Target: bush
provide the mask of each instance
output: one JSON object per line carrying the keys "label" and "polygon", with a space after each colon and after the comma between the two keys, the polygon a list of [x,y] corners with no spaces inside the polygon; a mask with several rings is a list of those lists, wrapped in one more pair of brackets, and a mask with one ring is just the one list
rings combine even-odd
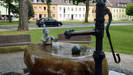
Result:
{"label": "bush", "polygon": [[133,5],[129,4],[131,5],[127,5],[126,10],[126,14],[130,16],[133,16]]}

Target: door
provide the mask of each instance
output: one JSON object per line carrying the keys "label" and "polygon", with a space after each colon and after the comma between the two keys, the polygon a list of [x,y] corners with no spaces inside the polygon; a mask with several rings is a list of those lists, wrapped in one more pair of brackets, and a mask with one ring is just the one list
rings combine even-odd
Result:
{"label": "door", "polygon": [[74,15],[72,13],[71,18],[72,21],[74,19]]}

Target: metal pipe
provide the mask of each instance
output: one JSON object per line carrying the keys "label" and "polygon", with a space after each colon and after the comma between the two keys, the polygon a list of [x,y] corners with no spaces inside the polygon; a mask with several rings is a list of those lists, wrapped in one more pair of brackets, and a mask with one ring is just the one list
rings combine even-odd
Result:
{"label": "metal pipe", "polygon": [[102,66],[102,62],[105,57],[105,55],[103,51],[103,43],[104,29],[104,20],[105,22],[104,17],[106,12],[106,8],[105,4],[106,0],[97,0],[96,3],[97,1],[96,8],[96,17],[95,30],[89,31],[83,31],[77,32],[70,30],[72,31],[67,31],[64,33],[67,39],[68,39],[72,36],[81,35],[95,35],[96,39],[96,50],[93,55],[95,63],[95,75],[103,75]]}
{"label": "metal pipe", "polygon": [[102,68],[102,62],[105,57],[105,55],[103,51],[103,43],[104,29],[104,23],[105,19],[104,21],[105,10],[106,6],[105,8],[105,0],[104,1],[102,0],[97,0],[96,9],[96,21],[95,26],[96,32],[95,30],[96,34],[95,37],[96,35],[96,50],[93,55],[95,62],[95,75],[103,75],[103,74],[102,71],[103,73]]}
{"label": "metal pipe", "polygon": [[91,29],[93,30],[80,31],[78,31],[70,30],[65,32],[64,34],[67,39],[71,38],[72,36],[81,35],[95,35],[95,29]]}

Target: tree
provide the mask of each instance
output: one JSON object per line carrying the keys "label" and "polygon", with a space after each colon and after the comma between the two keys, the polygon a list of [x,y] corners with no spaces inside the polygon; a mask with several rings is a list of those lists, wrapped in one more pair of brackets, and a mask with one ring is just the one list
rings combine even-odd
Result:
{"label": "tree", "polygon": [[19,6],[17,5],[12,5],[11,8],[11,13],[14,14],[19,14]]}
{"label": "tree", "polygon": [[86,6],[85,19],[85,21],[83,22],[87,23],[88,22],[89,12],[89,1],[91,0],[72,0],[74,4],[84,3]]}
{"label": "tree", "polygon": [[50,11],[51,0],[41,0],[43,3],[46,2],[48,8],[47,9],[48,14],[48,18],[51,18],[51,9]]}
{"label": "tree", "polygon": [[13,5],[13,1],[14,3],[18,1],[19,0],[0,0],[1,1],[3,6],[7,8],[8,8],[8,19],[10,23],[12,21],[11,16],[11,12],[15,6]]}
{"label": "tree", "polygon": [[[34,18],[34,12],[33,8],[32,3],[28,0],[28,20],[30,20],[33,16]],[[19,4],[17,5],[13,5],[11,8],[11,12],[14,14],[18,14],[19,16]],[[19,3],[18,1],[17,3]]]}
{"label": "tree", "polygon": [[85,19],[85,23],[89,22],[88,21],[89,13],[89,0],[86,0],[86,8]]}
{"label": "tree", "polygon": [[34,17],[34,12],[33,8],[32,3],[28,0],[28,20],[30,20],[30,18]]}
{"label": "tree", "polygon": [[127,5],[126,10],[126,14],[130,16],[133,16],[133,5],[132,4],[128,4],[130,5]]}
{"label": "tree", "polygon": [[20,0],[19,3],[19,22],[18,31],[28,31],[28,0]]}

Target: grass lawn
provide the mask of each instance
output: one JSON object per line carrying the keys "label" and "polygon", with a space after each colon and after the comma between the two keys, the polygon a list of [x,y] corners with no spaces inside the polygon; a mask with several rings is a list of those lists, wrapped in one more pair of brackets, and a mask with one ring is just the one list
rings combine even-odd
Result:
{"label": "grass lawn", "polygon": [[[132,45],[133,41],[133,33],[132,35],[133,31],[133,26],[112,26],[110,30],[111,34],[111,36],[114,48],[117,52],[128,54],[133,54],[133,43]],[[41,41],[42,34],[42,30],[30,30],[32,31],[24,32],[9,31],[3,32],[1,30],[0,34],[2,35],[6,35],[9,34],[7,35],[11,34],[9,35],[16,34],[29,34],[33,37],[31,38],[33,43],[40,43]],[[49,34],[55,37],[57,37],[58,34],[62,33],[66,30],[69,30],[73,28],[62,28],[58,29],[60,28],[52,29],[50,27],[49,32]],[[106,51],[110,51],[110,49],[107,38],[106,39],[106,35],[105,34],[104,41],[104,50]],[[82,28],[74,28],[72,29],[79,30],[84,30],[91,29],[91,27],[84,27]],[[93,44],[89,44],[89,46],[95,47],[95,43],[91,43]],[[92,37],[92,41],[95,42],[95,37]],[[0,48],[0,50],[4,50],[2,49]]]}
{"label": "grass lawn", "polygon": [[123,20],[125,21],[113,21],[113,23],[133,23],[133,21],[127,21]]}

